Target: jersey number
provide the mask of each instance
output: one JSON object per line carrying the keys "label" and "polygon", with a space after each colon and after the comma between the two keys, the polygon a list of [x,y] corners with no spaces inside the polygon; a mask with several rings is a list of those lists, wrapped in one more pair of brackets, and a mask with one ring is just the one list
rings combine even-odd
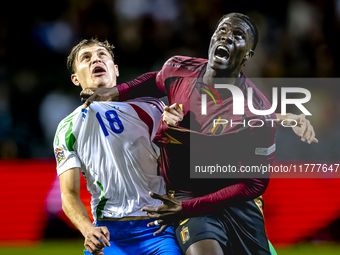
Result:
{"label": "jersey number", "polygon": [[[114,110],[110,110],[105,112],[106,119],[108,120],[110,126],[112,131],[119,134],[123,132],[124,130],[123,124],[122,123],[118,116],[116,111]],[[99,113],[98,111],[96,115],[96,116],[102,129],[105,136],[108,136],[109,134],[107,129],[104,123],[102,118]]]}

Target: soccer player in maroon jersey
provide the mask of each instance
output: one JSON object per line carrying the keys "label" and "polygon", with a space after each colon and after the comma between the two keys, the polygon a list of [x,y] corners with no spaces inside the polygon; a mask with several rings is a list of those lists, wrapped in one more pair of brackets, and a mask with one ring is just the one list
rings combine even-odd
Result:
{"label": "soccer player in maroon jersey", "polygon": [[[117,85],[120,101],[144,95],[159,97],[167,95],[171,106],[167,108],[159,127],[155,141],[160,146],[162,158],[162,172],[169,190],[175,190],[175,198],[151,194],[154,198],[163,200],[163,205],[157,208],[144,208],[148,215],[156,220],[150,225],[161,225],[160,231],[170,224],[182,219],[176,231],[177,238],[182,250],[186,254],[270,254],[262,213],[262,200],[258,198],[265,192],[269,182],[268,175],[249,178],[199,179],[190,179],[190,159],[194,154],[195,164],[201,165],[226,164],[235,165],[239,171],[241,166],[253,166],[272,164],[275,158],[275,141],[276,123],[265,121],[276,119],[275,114],[260,116],[253,114],[246,106],[244,116],[234,116],[232,110],[232,96],[223,90],[217,91],[221,98],[221,105],[208,101],[209,114],[202,116],[200,106],[202,89],[214,87],[214,79],[223,77],[225,83],[233,84],[242,90],[245,96],[249,87],[253,88],[253,103],[256,110],[270,109],[270,103],[251,81],[242,72],[243,65],[252,58],[258,39],[257,27],[247,16],[237,13],[231,13],[222,17],[212,37],[208,53],[208,60],[196,58],[177,56],[170,58],[164,65],[161,71],[145,74],[131,82]],[[235,123],[254,120],[253,126],[260,119],[265,123],[260,129],[247,125],[226,125],[214,130],[213,119],[226,116]],[[87,101],[114,99],[118,98],[117,90],[99,90]],[[304,133],[308,141],[316,141],[314,132],[308,125],[310,134]]]}

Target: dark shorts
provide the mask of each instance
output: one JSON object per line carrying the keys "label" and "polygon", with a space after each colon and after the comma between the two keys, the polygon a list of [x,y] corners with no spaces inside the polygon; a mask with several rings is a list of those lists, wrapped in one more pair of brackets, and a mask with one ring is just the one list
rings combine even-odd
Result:
{"label": "dark shorts", "polygon": [[179,244],[184,254],[190,245],[201,240],[208,239],[213,239],[219,242],[226,254],[251,255],[271,255],[265,230],[263,215],[259,208],[254,201],[249,201],[236,206],[224,208],[216,212],[200,217],[189,218],[188,220],[184,220],[176,229],[176,236]]}

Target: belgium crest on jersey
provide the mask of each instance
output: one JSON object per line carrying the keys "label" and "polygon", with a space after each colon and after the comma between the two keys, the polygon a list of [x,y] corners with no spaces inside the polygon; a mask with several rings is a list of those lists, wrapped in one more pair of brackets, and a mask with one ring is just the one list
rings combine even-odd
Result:
{"label": "belgium crest on jersey", "polygon": [[222,114],[217,116],[213,119],[210,127],[210,131],[212,135],[220,135],[225,129],[229,123],[229,121],[227,119],[227,114]]}
{"label": "belgium crest on jersey", "polygon": [[184,245],[190,238],[188,227],[183,227],[180,233],[181,235],[181,239]]}

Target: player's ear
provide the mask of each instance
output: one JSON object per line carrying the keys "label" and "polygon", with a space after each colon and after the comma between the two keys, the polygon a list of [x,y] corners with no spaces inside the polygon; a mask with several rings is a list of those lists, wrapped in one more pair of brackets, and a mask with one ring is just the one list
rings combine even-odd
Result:
{"label": "player's ear", "polygon": [[71,79],[74,85],[79,86],[80,86],[80,83],[78,78],[76,74],[72,74],[71,77]]}
{"label": "player's ear", "polygon": [[116,76],[117,77],[119,77],[119,72],[118,65],[114,65]]}
{"label": "player's ear", "polygon": [[250,60],[253,56],[254,55],[254,51],[253,50],[249,50],[244,57],[245,62],[246,61]]}

